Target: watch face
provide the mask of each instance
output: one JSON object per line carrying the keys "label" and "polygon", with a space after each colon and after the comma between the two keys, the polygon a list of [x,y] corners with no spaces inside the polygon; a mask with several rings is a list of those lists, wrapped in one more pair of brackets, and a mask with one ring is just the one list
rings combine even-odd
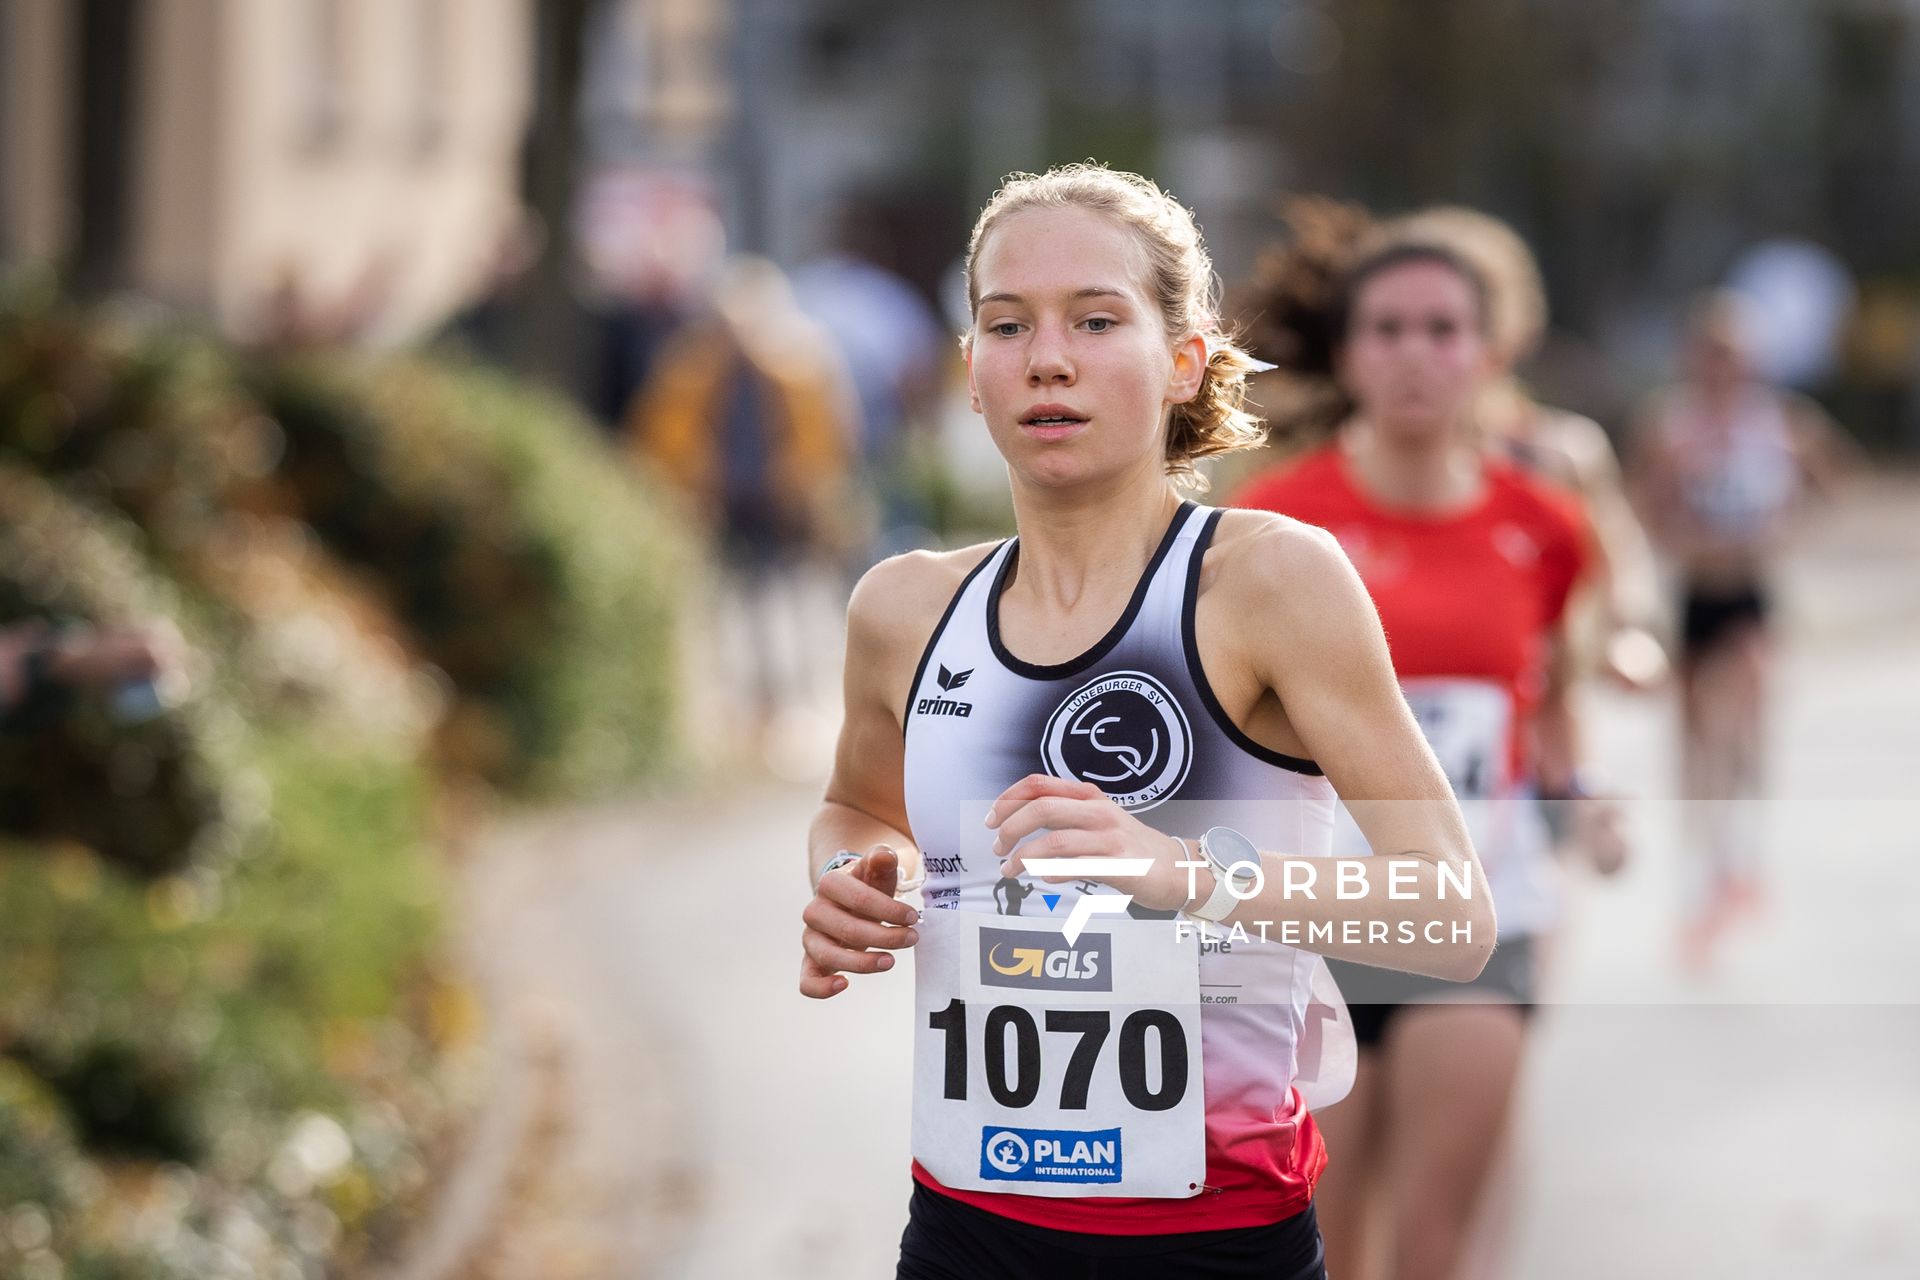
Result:
{"label": "watch face", "polygon": [[[1249,862],[1258,867],[1261,861],[1258,849],[1246,836],[1228,827],[1220,826],[1209,829],[1203,837],[1207,853],[1225,867],[1231,869],[1236,863]],[[1235,879],[1241,883],[1252,879],[1249,873],[1243,872]]]}

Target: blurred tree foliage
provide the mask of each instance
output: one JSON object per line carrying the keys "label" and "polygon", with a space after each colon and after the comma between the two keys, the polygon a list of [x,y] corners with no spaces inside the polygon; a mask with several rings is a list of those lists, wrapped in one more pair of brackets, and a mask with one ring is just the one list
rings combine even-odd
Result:
{"label": "blurred tree foliage", "polygon": [[0,1275],[169,1280],[227,1276],[356,1274],[392,1251],[470,1094],[477,1015],[438,947],[447,790],[482,780],[519,797],[576,796],[667,768],[673,758],[675,585],[691,554],[650,506],[645,487],[568,407],[493,374],[422,359],[246,356],[132,310],[76,307],[32,283],[0,289],[0,625],[175,626],[188,650],[186,693],[131,721],[102,693],[72,692],[45,722],[0,738]]}
{"label": "blurred tree foliage", "polygon": [[[430,778],[422,759],[402,741],[321,734],[292,713],[242,716],[235,707],[266,705],[225,672],[174,588],[143,565],[124,518],[91,510],[28,474],[0,469],[0,625],[31,615],[94,624],[171,619],[202,658],[188,699],[145,725],[116,725],[86,698],[75,698],[59,723],[0,741],[0,786],[12,841],[0,843],[0,1186],[0,1274],[28,1274],[37,1253],[69,1260],[67,1275],[161,1276],[262,1275],[285,1259],[332,1263],[386,1246],[424,1182],[427,1155],[445,1105],[432,1058],[462,1034],[464,997],[439,970]],[[329,1135],[308,1171],[300,1133]],[[154,1238],[155,1214],[169,1224],[164,1242]]]}
{"label": "blurred tree foliage", "polygon": [[692,555],[627,465],[616,465],[590,423],[564,400],[479,367],[403,357],[366,365],[341,357],[306,357],[257,364],[247,383],[284,432],[285,454],[276,471],[289,511],[313,529],[327,548],[377,586],[417,650],[447,676],[458,700],[439,737],[446,761],[527,796],[583,794],[660,769],[670,761],[675,708],[674,585]]}

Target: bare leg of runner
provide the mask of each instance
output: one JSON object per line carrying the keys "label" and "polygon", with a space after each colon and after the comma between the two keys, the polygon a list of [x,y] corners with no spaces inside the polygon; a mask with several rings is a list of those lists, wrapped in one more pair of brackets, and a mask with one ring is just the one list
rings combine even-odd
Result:
{"label": "bare leg of runner", "polygon": [[1385,1086],[1394,1137],[1387,1177],[1395,1227],[1393,1280],[1455,1280],[1468,1231],[1480,1205],[1491,1167],[1505,1135],[1526,1033],[1518,1011],[1482,1005],[1436,1005],[1405,1010],[1388,1029],[1385,1045]]}
{"label": "bare leg of runner", "polygon": [[1518,1124],[1510,1124],[1494,1152],[1482,1194],[1480,1207],[1466,1228],[1466,1236],[1456,1273],[1458,1280],[1506,1280],[1506,1264],[1512,1250],[1515,1233],[1520,1220],[1525,1173],[1518,1138]]}
{"label": "bare leg of runner", "polygon": [[1328,1274],[1341,1280],[1371,1280],[1384,1256],[1379,1247],[1367,1248],[1377,1240],[1379,1188],[1383,1174],[1381,1149],[1384,1126],[1381,1054],[1376,1050],[1364,1050],[1359,1054],[1352,1089],[1342,1101],[1314,1115],[1328,1150],[1328,1164],[1315,1189],[1314,1204],[1324,1244]]}
{"label": "bare leg of runner", "polygon": [[1692,968],[1705,968],[1738,909],[1755,903],[1759,888],[1761,765],[1764,757],[1766,644],[1763,632],[1755,626],[1728,633],[1691,663],[1682,688],[1688,843],[1695,870],[1682,943],[1682,960]]}
{"label": "bare leg of runner", "polygon": [[1730,769],[1733,785],[1727,890],[1731,909],[1745,912],[1759,906],[1764,890],[1764,807],[1766,790],[1765,765],[1768,737],[1770,649],[1765,632],[1758,626],[1743,627],[1727,641]]}

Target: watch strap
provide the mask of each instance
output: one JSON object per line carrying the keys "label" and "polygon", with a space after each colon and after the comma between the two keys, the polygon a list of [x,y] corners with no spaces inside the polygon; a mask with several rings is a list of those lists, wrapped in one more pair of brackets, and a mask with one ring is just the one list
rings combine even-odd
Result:
{"label": "watch strap", "polygon": [[1210,923],[1219,923],[1227,918],[1240,901],[1232,892],[1229,884],[1230,878],[1221,867],[1214,864],[1215,884],[1211,893],[1205,901],[1189,909],[1186,914]]}
{"label": "watch strap", "polygon": [[1226,859],[1213,846],[1208,837],[1213,833],[1211,829],[1196,841],[1216,880],[1212,890],[1205,901],[1186,910],[1186,915],[1210,923],[1219,923],[1232,913],[1240,900],[1233,892],[1231,869]]}
{"label": "watch strap", "polygon": [[860,860],[863,855],[857,852],[843,849],[835,853],[822,867],[814,882],[817,889],[821,881],[830,873]]}

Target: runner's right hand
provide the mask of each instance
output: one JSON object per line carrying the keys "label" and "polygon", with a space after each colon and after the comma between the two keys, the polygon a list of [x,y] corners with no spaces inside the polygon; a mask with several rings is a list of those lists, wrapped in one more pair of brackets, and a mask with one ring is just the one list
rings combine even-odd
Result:
{"label": "runner's right hand", "polygon": [[858,861],[825,874],[803,913],[803,955],[799,987],[802,995],[825,1000],[845,989],[848,982],[842,973],[876,973],[891,968],[895,959],[886,951],[911,947],[917,940],[917,931],[911,927],[920,916],[912,906],[895,898],[900,876],[899,854],[889,846],[877,845]]}

